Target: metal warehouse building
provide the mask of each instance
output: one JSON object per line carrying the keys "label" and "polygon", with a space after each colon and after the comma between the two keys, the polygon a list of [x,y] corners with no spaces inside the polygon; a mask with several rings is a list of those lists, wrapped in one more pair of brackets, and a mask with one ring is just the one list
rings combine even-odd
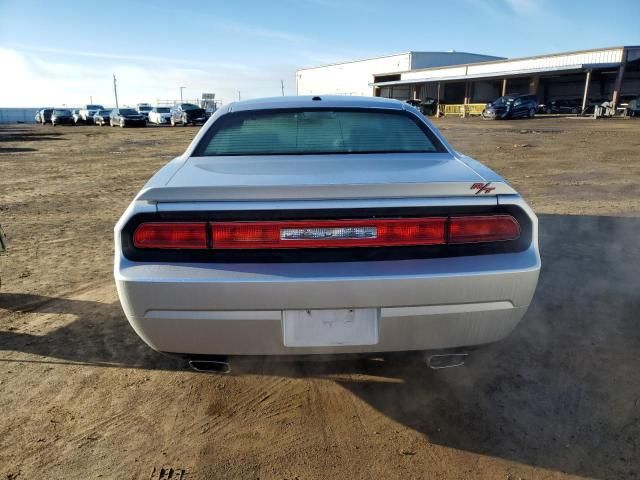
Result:
{"label": "metal warehouse building", "polygon": [[610,101],[615,104],[640,95],[640,46],[624,46],[511,59],[458,52],[415,52],[299,70],[297,74],[297,91],[298,95],[332,94],[381,96],[403,100],[422,100],[433,97],[441,104],[483,104],[507,93],[523,93],[536,94],[539,102],[544,103],[559,99],[580,99],[584,111],[590,102]]}

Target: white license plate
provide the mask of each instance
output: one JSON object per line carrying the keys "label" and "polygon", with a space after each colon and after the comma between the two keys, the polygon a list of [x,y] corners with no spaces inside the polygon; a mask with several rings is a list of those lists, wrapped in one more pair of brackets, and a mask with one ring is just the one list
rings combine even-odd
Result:
{"label": "white license plate", "polygon": [[371,308],[367,309],[342,309],[320,310],[287,310],[283,312],[283,329],[284,345],[288,347],[319,347],[359,345],[374,345],[378,343],[379,320],[378,309]]}

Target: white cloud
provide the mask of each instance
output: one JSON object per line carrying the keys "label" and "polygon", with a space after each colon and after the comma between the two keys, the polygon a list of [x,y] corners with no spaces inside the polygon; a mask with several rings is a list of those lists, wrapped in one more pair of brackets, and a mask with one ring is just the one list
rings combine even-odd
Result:
{"label": "white cloud", "polygon": [[242,98],[280,95],[280,79],[284,79],[287,93],[295,93],[294,76],[293,70],[285,66],[267,71],[263,71],[250,66],[217,64],[199,64],[195,66],[181,65],[179,61],[174,64],[163,59],[158,69],[136,63],[133,58],[118,56],[98,56],[105,60],[99,67],[89,66],[81,59],[75,60],[75,56],[95,56],[91,52],[73,53],[63,56],[64,60],[52,60],[42,52],[22,52],[16,49],[0,48],[0,64],[9,75],[0,75],[0,106],[7,107],[68,106],[83,105],[92,97],[94,102],[113,105],[113,95],[112,72],[118,77],[118,91],[120,103],[132,105],[142,101],[155,103],[157,99],[174,99],[179,97],[179,86],[187,87],[184,93],[186,98],[197,98],[204,92],[214,92],[221,100],[230,101],[237,99],[237,90],[242,91]]}

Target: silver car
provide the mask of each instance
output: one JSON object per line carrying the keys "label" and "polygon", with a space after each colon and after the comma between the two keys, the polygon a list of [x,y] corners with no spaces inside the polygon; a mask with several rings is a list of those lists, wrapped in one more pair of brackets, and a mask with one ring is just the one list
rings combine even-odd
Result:
{"label": "silver car", "polygon": [[453,149],[435,127],[413,107],[398,101],[378,98],[324,97],[285,97],[237,102],[221,108],[205,124],[185,152],[162,168],[143,187],[115,227],[115,278],[122,307],[135,332],[153,349],[193,359],[225,359],[237,355],[296,355],[420,351],[459,352],[461,348],[497,341],[509,334],[526,312],[536,288],[540,267],[537,218],[518,193],[492,170]]}

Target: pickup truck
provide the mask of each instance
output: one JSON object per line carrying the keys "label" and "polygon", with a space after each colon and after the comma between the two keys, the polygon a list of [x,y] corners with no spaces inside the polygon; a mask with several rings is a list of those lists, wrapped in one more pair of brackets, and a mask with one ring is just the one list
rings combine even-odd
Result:
{"label": "pickup truck", "polygon": [[80,110],[80,117],[84,123],[93,123],[93,117],[98,110],[102,110],[105,108],[101,105],[97,104],[87,104],[84,108]]}

